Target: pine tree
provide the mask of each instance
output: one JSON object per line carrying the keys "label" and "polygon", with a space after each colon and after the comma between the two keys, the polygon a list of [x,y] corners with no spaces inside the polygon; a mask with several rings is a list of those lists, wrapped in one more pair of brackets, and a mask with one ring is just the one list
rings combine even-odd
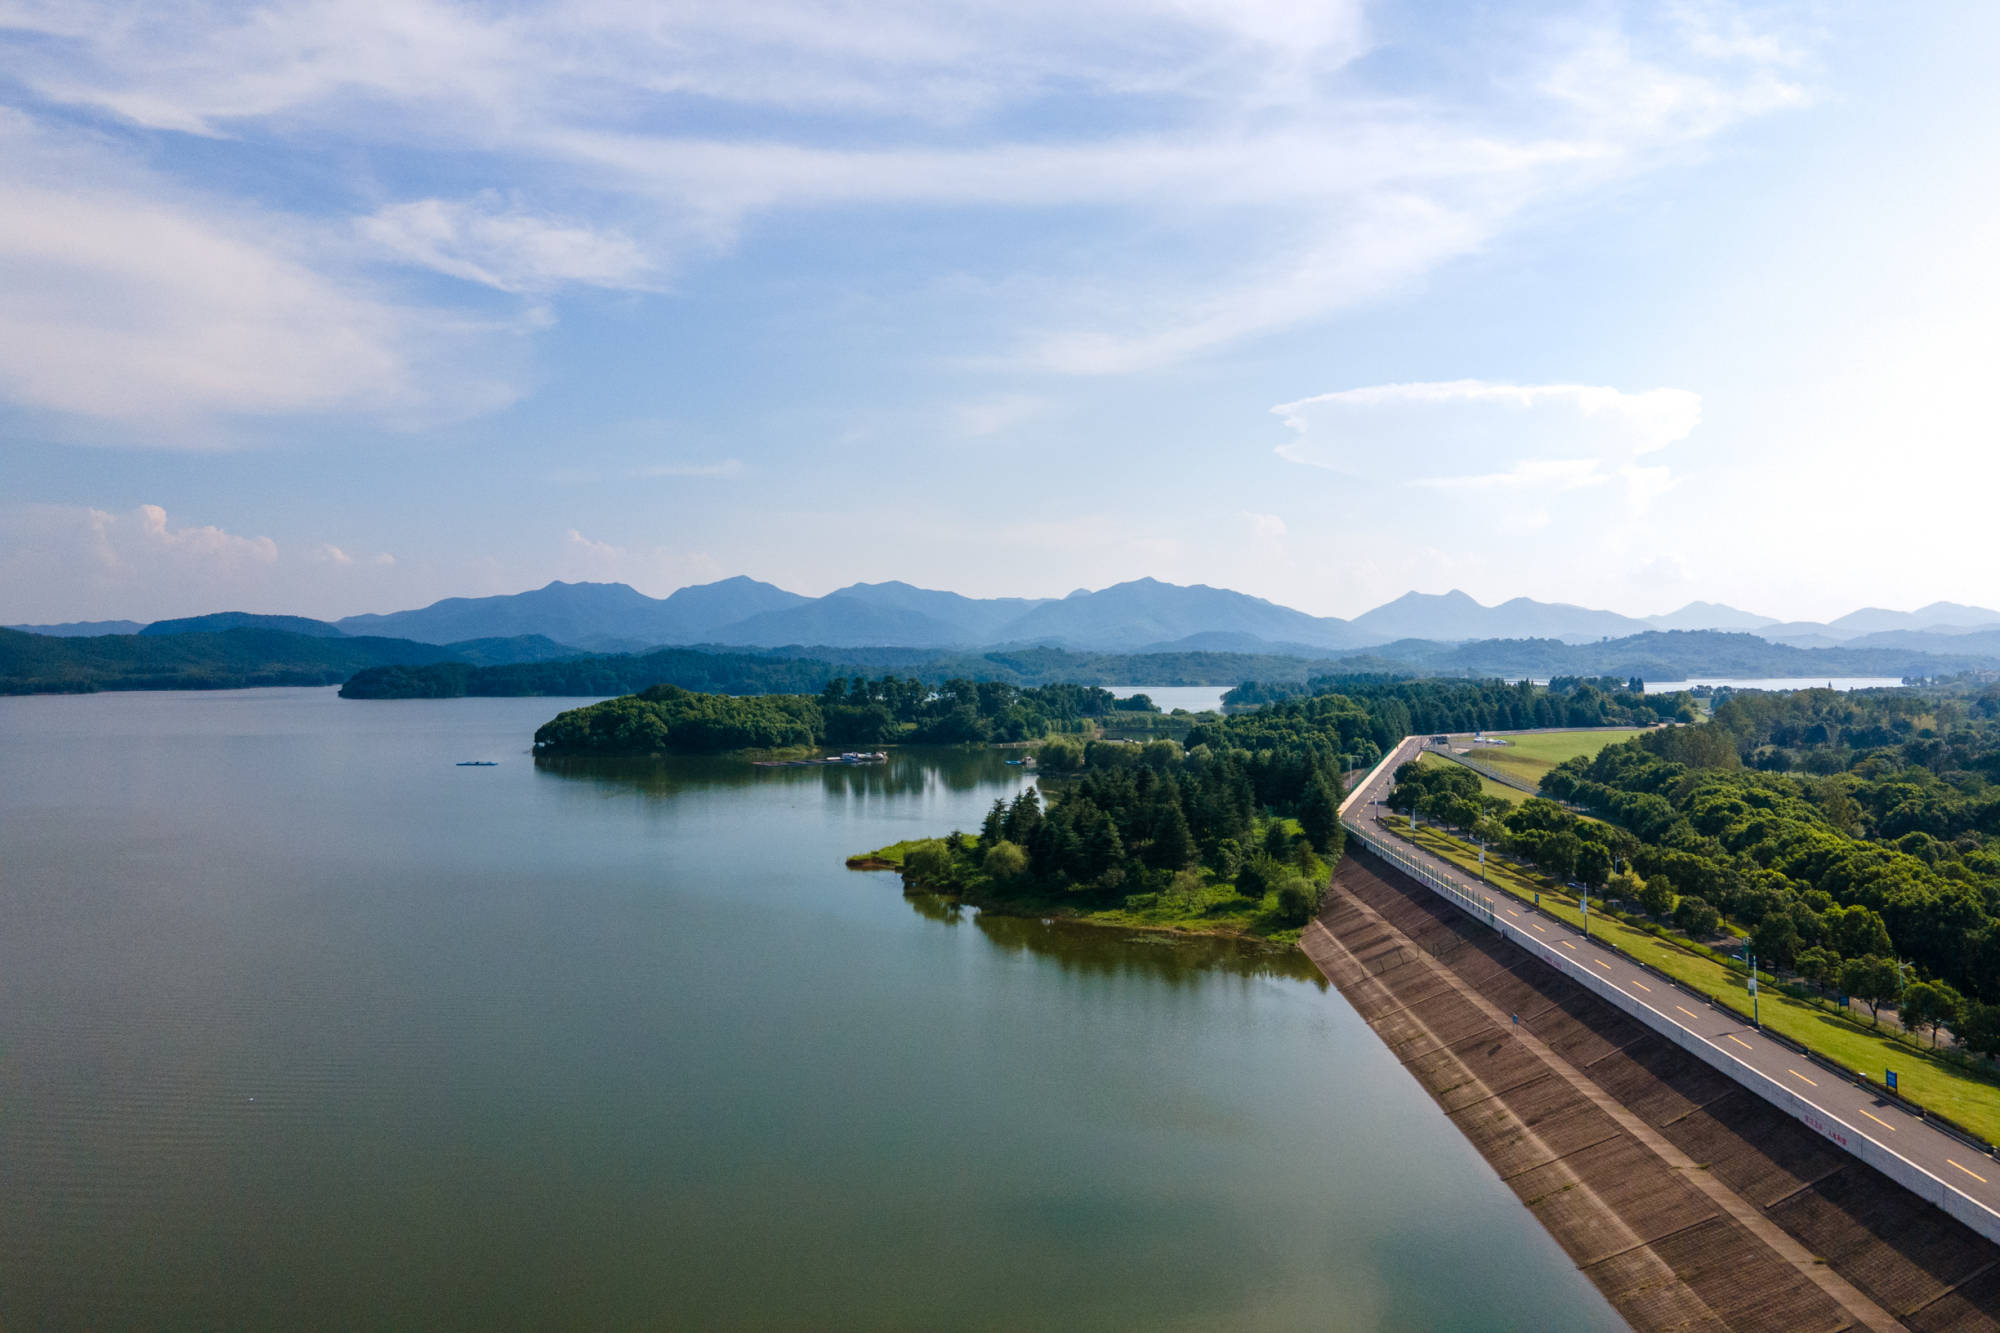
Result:
{"label": "pine tree", "polygon": [[1323,778],[1316,778],[1302,800],[1298,816],[1302,828],[1315,850],[1326,856],[1337,856],[1344,843],[1344,831],[1340,824],[1338,799]]}
{"label": "pine tree", "polygon": [[1186,866],[1194,855],[1195,845],[1184,812],[1176,802],[1162,805],[1156,818],[1153,840],[1149,849],[1148,861],[1154,868],[1177,870]]}

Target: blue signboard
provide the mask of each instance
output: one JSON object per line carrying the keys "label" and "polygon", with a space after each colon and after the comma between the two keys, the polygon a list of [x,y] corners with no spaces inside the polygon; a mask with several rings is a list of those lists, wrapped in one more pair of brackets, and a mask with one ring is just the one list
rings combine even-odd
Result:
{"label": "blue signboard", "polygon": [[1886,1076],[1886,1085],[1889,1091],[1894,1092],[1897,1090],[1898,1082],[1897,1072],[1892,1069],[1885,1070]]}

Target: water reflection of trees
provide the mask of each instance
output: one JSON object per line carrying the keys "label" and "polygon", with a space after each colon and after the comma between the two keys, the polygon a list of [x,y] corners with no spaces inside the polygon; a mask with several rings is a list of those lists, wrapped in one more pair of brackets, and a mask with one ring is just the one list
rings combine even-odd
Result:
{"label": "water reflection of trees", "polygon": [[913,909],[926,918],[956,925],[968,919],[995,947],[1049,958],[1066,972],[1103,976],[1137,976],[1184,986],[1216,972],[1248,977],[1268,976],[1308,982],[1324,989],[1328,983],[1313,963],[1298,949],[1275,949],[1229,938],[1124,930],[1063,920],[1010,916],[964,908],[936,896],[920,894],[907,898]]}
{"label": "water reflection of trees", "polygon": [[886,763],[761,767],[746,757],[680,755],[651,757],[537,756],[536,770],[549,776],[665,798],[696,788],[741,788],[756,785],[811,785],[840,798],[886,798],[919,795],[937,788],[958,792],[1019,782],[1025,776],[1020,768],[1006,765],[1007,753],[986,749],[921,748],[892,750]]}
{"label": "water reflection of trees", "polygon": [[536,756],[534,761],[537,774],[601,787],[665,798],[696,788],[746,787],[756,780],[756,771],[744,762],[709,756],[677,756],[656,758],[559,756]]}

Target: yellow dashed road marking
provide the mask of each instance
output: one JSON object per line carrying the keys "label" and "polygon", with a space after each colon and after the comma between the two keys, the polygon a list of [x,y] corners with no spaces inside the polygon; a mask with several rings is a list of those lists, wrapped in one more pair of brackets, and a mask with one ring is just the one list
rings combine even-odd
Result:
{"label": "yellow dashed road marking", "polygon": [[1986,1178],[1973,1171],[1952,1159],[1946,1158],[1947,1162],[1966,1174],[1981,1182],[1982,1184],[1987,1183]]}
{"label": "yellow dashed road marking", "polygon": [[1786,1071],[1793,1076],[1810,1085],[1816,1087],[1818,1083],[1795,1070],[1789,1069]]}
{"label": "yellow dashed road marking", "polygon": [[1895,1127],[1864,1109],[1861,1109],[1860,1113],[1892,1132],[1895,1132]]}
{"label": "yellow dashed road marking", "polygon": [[1734,1041],[1739,1045],[1743,1047],[1747,1050],[1754,1049],[1749,1043],[1743,1041],[1733,1035],[1727,1034],[1730,1040]]}

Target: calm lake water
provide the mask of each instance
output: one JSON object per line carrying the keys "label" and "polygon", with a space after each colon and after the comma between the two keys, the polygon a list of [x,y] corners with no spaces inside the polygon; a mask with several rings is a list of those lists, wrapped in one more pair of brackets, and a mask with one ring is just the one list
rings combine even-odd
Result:
{"label": "calm lake water", "polygon": [[848,853],[975,820],[1023,779],[991,754],[903,754],[877,769],[758,769],[723,759],[546,772],[524,754],[531,732],[562,700],[339,701],[330,689],[0,699],[0,1320],[5,1328],[1010,1327],[1561,1329],[1617,1327],[1611,1311],[1339,997],[1297,959],[967,914],[904,898],[894,877],[843,870]]}
{"label": "calm lake water", "polygon": [[1176,709],[1184,709],[1190,712],[1221,711],[1222,697],[1232,686],[1162,686],[1114,685],[1105,687],[1117,698],[1127,698],[1140,693],[1146,694],[1159,709],[1170,713]]}

